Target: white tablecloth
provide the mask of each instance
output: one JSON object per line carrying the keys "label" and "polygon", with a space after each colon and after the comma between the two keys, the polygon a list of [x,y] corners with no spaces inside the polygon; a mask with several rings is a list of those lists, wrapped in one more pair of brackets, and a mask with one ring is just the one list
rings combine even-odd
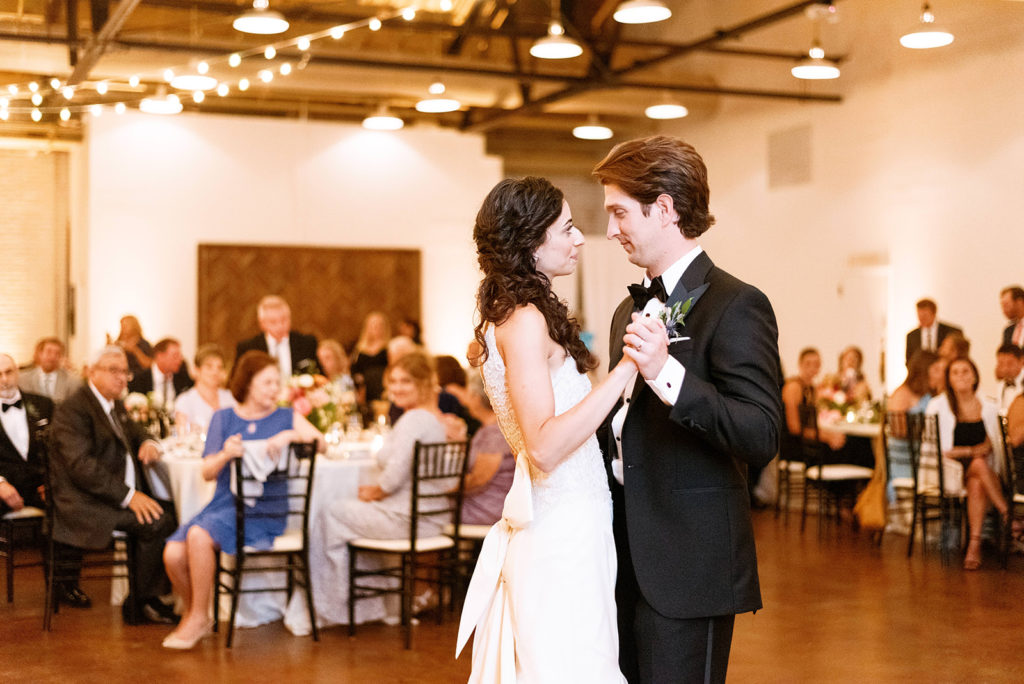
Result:
{"label": "white tablecloth", "polygon": [[[374,481],[377,469],[371,444],[366,441],[331,446],[327,454],[318,455],[311,502],[310,521],[311,528],[318,525],[321,508],[340,498],[356,498],[359,485]],[[174,499],[180,522],[187,522],[211,500],[215,489],[215,481],[204,481],[201,475],[201,458],[187,449],[171,449],[162,460]],[[286,617],[286,598],[284,592],[242,595],[235,623],[237,627],[253,627]],[[284,586],[284,573],[261,573],[243,578],[243,588],[255,588],[263,586]],[[288,607],[286,624],[308,624],[305,603],[294,599]],[[230,600],[221,603],[221,615],[224,620],[229,618]],[[316,541],[320,537],[311,529],[311,539]],[[311,562],[321,554],[311,553]]]}

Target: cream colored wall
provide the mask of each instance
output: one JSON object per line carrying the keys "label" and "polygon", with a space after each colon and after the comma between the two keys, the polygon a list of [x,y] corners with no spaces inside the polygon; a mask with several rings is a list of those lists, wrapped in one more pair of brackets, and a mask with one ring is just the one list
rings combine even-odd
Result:
{"label": "cream colored wall", "polygon": [[474,216],[485,193],[501,178],[500,160],[485,155],[482,137],[420,127],[391,134],[366,131],[358,126],[202,115],[183,115],[167,118],[131,113],[120,116],[105,115],[88,122],[88,243],[77,272],[83,275],[81,353],[102,343],[106,332],[116,335],[120,315],[137,313],[151,342],[167,334],[180,337],[189,356],[196,343],[196,264],[198,243],[237,243],[418,248],[422,251],[423,300],[422,311],[426,342],[434,352],[462,356],[470,339],[477,273],[471,233]]}
{"label": "cream colored wall", "polygon": [[[914,301],[927,295],[938,301],[940,318],[963,326],[981,370],[983,391],[994,393],[994,353],[1005,323],[997,303],[1001,287],[1024,281],[1024,231],[1019,227],[1024,205],[1021,183],[1024,178],[1024,92],[1019,86],[1019,74],[1024,73],[1024,38],[991,46],[965,41],[945,49],[897,57],[881,77],[840,89],[846,94],[842,105],[769,105],[730,100],[712,121],[675,123],[664,129],[692,141],[708,163],[716,225],[706,236],[704,245],[719,265],[762,288],[771,298],[780,321],[782,362],[792,374],[800,347],[818,345],[829,369],[845,344],[858,343],[866,352],[865,370],[876,391],[881,387],[877,371],[882,332],[889,362],[887,383],[890,389],[904,380],[904,334],[916,326]],[[769,189],[767,175],[767,136],[806,123],[812,128],[812,182],[796,187]]]}

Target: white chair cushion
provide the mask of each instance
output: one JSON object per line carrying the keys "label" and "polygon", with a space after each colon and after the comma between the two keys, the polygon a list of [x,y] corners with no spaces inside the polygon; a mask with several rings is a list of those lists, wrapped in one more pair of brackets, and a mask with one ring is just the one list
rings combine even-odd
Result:
{"label": "white chair cushion", "polygon": [[[860,466],[845,464],[831,464],[822,466],[813,466],[806,469],[805,474],[806,478],[812,480],[833,481],[871,479],[873,473],[873,469]],[[821,472],[819,476],[819,469]]]}
{"label": "white chair cushion", "polygon": [[[410,541],[406,539],[377,539],[363,538],[349,542],[350,545],[361,549],[397,553],[410,552]],[[418,538],[416,544],[416,552],[428,552],[452,547],[454,543],[450,537],[444,536],[432,536],[434,537]]]}
{"label": "white chair cushion", "polygon": [[3,520],[14,520],[34,518],[42,518],[46,514],[40,509],[30,506],[26,506],[21,509],[22,510],[9,512],[3,515]]}
{"label": "white chair cushion", "polygon": [[792,473],[797,473],[802,472],[806,469],[806,464],[802,462],[798,461],[789,461],[786,466],[787,470]]}
{"label": "white chair cushion", "polygon": [[[492,525],[482,525],[462,524],[460,527],[460,537],[464,539],[483,539],[491,529]],[[450,523],[444,526],[443,533],[446,535],[454,535],[454,525]]]}
{"label": "white chair cushion", "polygon": [[897,489],[913,489],[914,485],[913,478],[903,477],[898,477],[891,480],[893,487]]}
{"label": "white chair cushion", "polygon": [[250,546],[245,546],[245,551],[251,553],[256,553],[261,551],[284,552],[291,552],[300,551],[303,547],[303,539],[301,530],[289,530],[275,538],[273,544],[270,549],[260,549]]}
{"label": "white chair cushion", "polygon": [[1016,503],[1024,503],[1024,493],[1015,493],[1013,497],[1013,501]]}

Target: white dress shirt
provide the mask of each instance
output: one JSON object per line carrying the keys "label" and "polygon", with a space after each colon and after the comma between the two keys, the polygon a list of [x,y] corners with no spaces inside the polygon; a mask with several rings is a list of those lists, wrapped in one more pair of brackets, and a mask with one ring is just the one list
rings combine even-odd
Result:
{"label": "white dress shirt", "polygon": [[29,432],[26,408],[24,404],[24,398],[19,390],[15,390],[15,396],[3,399],[0,403],[11,404],[21,399],[23,404],[20,408],[11,406],[5,411],[0,412],[0,420],[7,435],[23,459],[27,461],[29,448]]}
{"label": "white dress shirt", "polygon": [[282,384],[292,375],[292,364],[290,348],[290,336],[287,335],[279,341],[274,338],[269,334],[265,334],[268,352],[269,354],[277,359],[281,375]]}
{"label": "white dress shirt", "polygon": [[161,399],[163,405],[169,409],[173,406],[177,395],[174,385],[174,379],[173,374],[164,374],[155,363],[151,366],[151,371],[154,391]]}
{"label": "white dress shirt", "polygon": [[[121,508],[126,508],[134,495],[136,490],[135,486],[136,482],[135,465],[130,453],[126,449],[125,454],[126,463],[124,480],[129,489],[128,494],[121,503]],[[119,427],[112,414],[114,403],[101,394],[92,382],[89,382],[89,387],[100,404],[108,418],[116,434],[124,437],[123,430]]]}
{"label": "white dress shirt", "polygon": [[[662,402],[669,406],[675,405],[685,374],[685,369],[680,362],[669,355],[665,364],[654,380],[645,380]],[[621,432],[639,373],[635,372],[627,383],[623,394],[624,402],[612,420],[611,425],[616,445],[617,454],[612,463],[612,472],[621,485],[623,481],[622,466]],[[661,274],[666,293],[670,296],[683,274],[696,257],[704,251],[699,245],[689,251]],[[655,316],[666,304],[653,297],[647,303],[642,312],[643,317]],[[646,286],[650,286],[652,279],[646,274],[642,283]]]}
{"label": "white dress shirt", "polygon": [[1000,411],[1004,416],[1010,405],[1016,397],[1024,392],[1024,370],[1022,370],[1012,382],[1012,385],[1006,384],[1005,380],[1000,382],[1000,394],[999,401]]}
{"label": "white dress shirt", "polygon": [[930,326],[921,328],[921,349],[929,351],[936,351],[938,346],[937,338],[938,332],[938,322],[936,321]]}

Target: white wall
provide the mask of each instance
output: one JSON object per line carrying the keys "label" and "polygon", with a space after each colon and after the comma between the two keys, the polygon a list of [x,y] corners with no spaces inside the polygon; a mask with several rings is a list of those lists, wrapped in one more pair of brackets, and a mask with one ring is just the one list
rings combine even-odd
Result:
{"label": "white wall", "polygon": [[[879,79],[850,86],[841,105],[769,105],[730,100],[712,122],[682,122],[665,128],[691,141],[708,162],[713,210],[718,220],[703,242],[717,264],[763,289],[771,298],[780,322],[782,358],[787,372],[794,373],[799,348],[818,345],[829,370],[843,345],[856,343],[866,352],[865,372],[876,391],[881,387],[877,371],[880,343],[876,330],[884,332],[890,390],[903,380],[904,336],[916,324],[914,301],[928,295],[939,303],[939,318],[963,326],[982,373],[982,389],[993,393],[994,353],[1005,323],[997,301],[1001,287],[1024,281],[1024,196],[1021,185],[1024,174],[1024,91],[1019,86],[1019,74],[1024,73],[1024,37],[1010,45],[952,47],[896,62]],[[795,187],[768,189],[767,136],[803,123],[812,127],[812,182]]]}
{"label": "white wall", "polygon": [[174,334],[190,353],[196,345],[197,246],[200,242],[368,247],[416,248],[422,250],[422,314],[426,340],[432,352],[462,356],[471,337],[475,290],[479,279],[471,237],[473,220],[485,193],[501,178],[500,160],[485,155],[482,137],[435,129],[416,128],[393,133],[369,132],[359,126],[204,115],[157,116],[127,113],[118,117],[109,113],[88,123],[88,241],[79,252],[87,265],[79,307],[84,314],[76,351],[80,356],[103,341],[104,331],[116,335],[119,318],[126,313],[137,313],[149,340]]}

